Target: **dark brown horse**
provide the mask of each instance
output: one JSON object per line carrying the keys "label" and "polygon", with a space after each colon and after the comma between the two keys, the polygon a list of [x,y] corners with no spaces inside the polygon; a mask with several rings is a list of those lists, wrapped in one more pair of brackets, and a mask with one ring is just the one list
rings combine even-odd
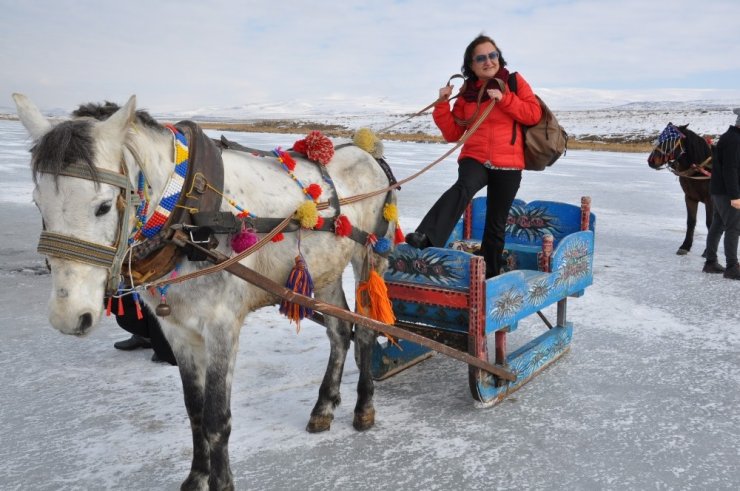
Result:
{"label": "dark brown horse", "polygon": [[679,177],[680,186],[684,192],[687,214],[687,228],[685,238],[677,252],[678,256],[688,254],[692,246],[698,208],[700,202],[705,205],[707,229],[711,224],[713,207],[710,196],[709,183],[711,171],[712,147],[706,139],[687,129],[688,125],[678,126],[669,123],[659,136],[657,144],[648,157],[648,163],[651,168],[658,170],[667,168]]}

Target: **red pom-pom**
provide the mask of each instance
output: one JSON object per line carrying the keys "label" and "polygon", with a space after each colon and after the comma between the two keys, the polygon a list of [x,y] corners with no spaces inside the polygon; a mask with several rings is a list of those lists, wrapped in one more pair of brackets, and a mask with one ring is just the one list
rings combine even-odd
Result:
{"label": "red pom-pom", "polygon": [[242,252],[258,242],[258,237],[253,231],[249,230],[243,230],[232,237],[231,244],[232,249],[238,254]]}
{"label": "red pom-pom", "polygon": [[325,222],[324,218],[322,216],[318,216],[316,225],[315,225],[314,229],[318,230],[322,228]]}
{"label": "red pom-pom", "polygon": [[305,138],[300,140],[297,140],[293,145],[293,150],[298,153],[305,155],[307,154],[307,146]]}
{"label": "red pom-pom", "polygon": [[335,227],[334,231],[336,235],[344,237],[348,237],[352,232],[352,225],[348,218],[344,215],[339,215],[335,221]]}
{"label": "red pom-pom", "polygon": [[305,190],[306,194],[308,194],[315,202],[321,194],[322,192],[322,188],[317,184],[315,183],[311,183]]}
{"label": "red pom-pom", "polygon": [[295,161],[290,154],[284,151],[280,151],[280,157],[282,161],[282,163],[291,171],[295,170],[296,163]]}
{"label": "red pom-pom", "polygon": [[279,242],[283,240],[284,240],[284,234],[281,232],[277,234],[270,240],[273,242]]}
{"label": "red pom-pom", "polygon": [[394,243],[397,245],[405,242],[405,237],[400,227],[397,223],[394,236]]}
{"label": "red pom-pom", "polygon": [[316,161],[323,165],[327,165],[334,155],[334,146],[330,139],[324,135],[319,131],[312,131],[305,139],[307,149],[306,154],[309,159]]}

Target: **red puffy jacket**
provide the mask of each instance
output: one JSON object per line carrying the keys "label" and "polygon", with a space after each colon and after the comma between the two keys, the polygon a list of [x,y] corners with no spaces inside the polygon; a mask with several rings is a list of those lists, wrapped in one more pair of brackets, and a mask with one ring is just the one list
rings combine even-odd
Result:
{"label": "red puffy jacket", "polygon": [[[524,148],[520,125],[516,125],[516,139],[512,145],[512,133],[515,121],[527,125],[535,125],[541,117],[541,108],[530,86],[519,73],[515,73],[517,80],[517,94],[513,93],[507,87],[502,99],[497,103],[486,119],[464,144],[457,161],[468,156],[484,164],[487,160],[496,168],[524,169]],[[469,119],[476,113],[477,101],[468,102],[458,96],[452,109],[447,101],[442,101],[436,104],[433,113],[434,122],[440,129],[446,141],[453,142],[460,140],[466,128],[457,124],[453,116],[463,120]],[[488,107],[492,102],[490,99],[481,103],[477,116],[469,125],[473,124]],[[477,80],[476,89],[483,83]]]}

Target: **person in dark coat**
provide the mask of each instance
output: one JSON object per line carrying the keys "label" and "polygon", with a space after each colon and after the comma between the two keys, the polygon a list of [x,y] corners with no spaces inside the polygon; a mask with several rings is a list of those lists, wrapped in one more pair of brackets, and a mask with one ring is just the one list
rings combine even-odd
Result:
{"label": "person in dark coat", "polygon": [[116,315],[116,321],[120,327],[132,334],[131,338],[113,344],[116,349],[128,351],[138,349],[153,349],[152,362],[166,362],[172,365],[177,365],[176,359],[168,342],[164,336],[156,316],[145,304],[141,303],[142,319],[137,318],[136,307],[132,295],[127,295],[120,298],[123,302],[123,315]]}
{"label": "person in dark coat", "polygon": [[[724,278],[740,280],[740,264],[738,264],[738,239],[740,235],[740,107],[732,111],[738,116],[735,125],[730,127],[720,138],[714,152],[710,185],[710,192],[714,208],[712,223],[707,236],[706,259],[703,271],[709,273],[723,273]],[[726,259],[726,269],[718,263],[717,252],[720,239],[724,231],[724,251]]]}

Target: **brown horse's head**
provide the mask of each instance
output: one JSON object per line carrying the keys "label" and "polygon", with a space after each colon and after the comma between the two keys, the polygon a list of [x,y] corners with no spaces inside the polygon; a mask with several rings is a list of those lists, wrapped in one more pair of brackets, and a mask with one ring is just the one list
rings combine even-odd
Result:
{"label": "brown horse's head", "polygon": [[669,122],[666,127],[660,134],[653,149],[647,159],[648,163],[650,167],[657,170],[673,162],[677,161],[684,151],[682,142],[685,137],[685,130],[688,125],[678,127]]}

